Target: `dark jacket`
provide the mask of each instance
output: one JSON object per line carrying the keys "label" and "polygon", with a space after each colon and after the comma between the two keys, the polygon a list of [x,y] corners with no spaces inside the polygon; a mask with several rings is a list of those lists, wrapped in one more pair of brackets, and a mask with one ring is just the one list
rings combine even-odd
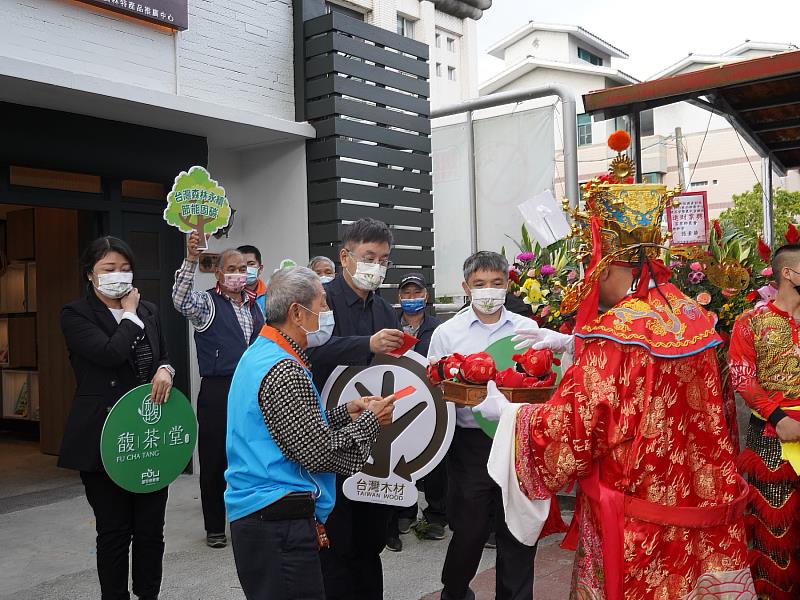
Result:
{"label": "dark jacket", "polygon": [[[443,323],[438,318],[425,313],[422,321],[415,337],[419,340],[413,349],[416,352],[426,358],[434,330]],[[399,317],[402,325],[402,312]]]}
{"label": "dark jacket", "polygon": [[[77,383],[75,396],[63,437],[58,466],[83,471],[103,471],[100,453],[100,436],[107,414],[119,398],[139,384],[134,367],[132,345],[143,330],[126,318],[118,325],[111,312],[96,296],[90,287],[85,297],[65,306],[61,313],[61,325]],[[145,325],[144,331],[153,353],[153,365],[148,379],[152,378],[159,366],[170,363],[156,306],[148,301],[141,300],[136,313]]]}
{"label": "dark jacket", "polygon": [[332,338],[325,345],[309,350],[309,356],[312,366],[314,384],[320,392],[331,373],[339,365],[365,366],[371,363],[373,355],[370,350],[369,342],[372,335],[383,329],[399,329],[399,320],[395,311],[388,302],[373,292],[364,301],[351,289],[342,275],[325,285],[327,304],[334,314],[335,324]]}
{"label": "dark jacket", "polygon": [[194,334],[199,368],[201,377],[228,377],[232,376],[239,361],[249,345],[258,338],[264,323],[264,316],[256,302],[248,303],[253,321],[253,330],[249,340],[245,342],[241,327],[230,301],[211,288],[207,291],[213,303],[213,310],[211,319],[202,330],[196,329]]}

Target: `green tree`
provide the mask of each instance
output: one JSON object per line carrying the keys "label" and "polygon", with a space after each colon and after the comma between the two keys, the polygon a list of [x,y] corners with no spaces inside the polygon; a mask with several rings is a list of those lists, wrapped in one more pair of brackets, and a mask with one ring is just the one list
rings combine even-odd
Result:
{"label": "green tree", "polygon": [[175,179],[172,191],[168,194],[166,207],[163,216],[167,222],[185,233],[197,231],[203,241],[203,234],[212,234],[228,225],[232,211],[225,195],[225,190],[213,179],[205,168],[193,165],[188,172],[181,172]]}
{"label": "green tree", "polygon": [[[754,238],[763,234],[762,217],[762,193],[761,183],[756,183],[751,190],[738,194],[733,195],[734,206],[725,210],[719,220],[730,223],[747,236]],[[800,192],[791,192],[778,188],[773,191],[773,224],[775,245],[780,245],[783,241],[789,223],[795,223],[800,216]]]}

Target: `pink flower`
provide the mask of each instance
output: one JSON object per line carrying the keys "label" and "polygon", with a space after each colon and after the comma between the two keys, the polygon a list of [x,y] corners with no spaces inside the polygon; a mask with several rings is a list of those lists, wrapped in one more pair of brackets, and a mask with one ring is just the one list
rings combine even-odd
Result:
{"label": "pink flower", "polygon": [[761,271],[761,275],[765,277],[772,277],[773,273],[771,266],[768,266]]}
{"label": "pink flower", "polygon": [[721,290],[722,295],[726,297],[726,298],[730,298],[736,295],[737,294],[737,290],[729,288]]}
{"label": "pink flower", "polygon": [[759,307],[767,303],[772,300],[774,300],[777,295],[777,289],[771,285],[767,285],[763,286],[757,290],[758,294],[761,299],[756,303],[756,307]]}
{"label": "pink flower", "polygon": [[540,272],[542,276],[548,276],[552,275],[556,273],[556,270],[552,265],[546,264],[541,267]]}
{"label": "pink flower", "polygon": [[550,307],[546,305],[542,308],[541,315],[542,317],[546,317],[550,312]]}
{"label": "pink flower", "polygon": [[703,270],[703,267],[701,263],[697,262],[694,262],[690,264],[690,268],[692,271],[699,272]]}
{"label": "pink flower", "polygon": [[537,274],[535,269],[531,269],[527,271],[527,276],[532,278],[536,276]]}
{"label": "pink flower", "polygon": [[577,271],[573,270],[572,270],[568,273],[567,277],[567,281],[570,282],[574,281],[577,277],[578,276]]}
{"label": "pink flower", "polygon": [[696,285],[701,283],[705,278],[705,274],[701,271],[693,271],[688,274],[687,278],[689,282]]}
{"label": "pink flower", "polygon": [[527,262],[532,260],[536,257],[535,256],[532,252],[522,252],[516,256],[516,259],[521,262]]}

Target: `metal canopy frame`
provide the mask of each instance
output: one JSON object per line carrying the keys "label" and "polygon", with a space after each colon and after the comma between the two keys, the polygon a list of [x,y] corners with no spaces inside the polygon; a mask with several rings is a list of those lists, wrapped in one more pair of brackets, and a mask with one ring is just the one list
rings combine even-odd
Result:
{"label": "metal canopy frame", "polygon": [[[600,121],[628,114],[636,124],[641,111],[684,101],[724,116],[732,126],[762,157],[764,218],[763,226],[765,241],[772,242],[772,202],[771,175],[773,170],[783,177],[789,169],[800,168],[800,51],[794,51],[727,64],[646,82],[591,92],[583,96],[585,111]],[[637,168],[637,181],[641,181],[640,137],[637,127],[633,129],[634,154]]]}

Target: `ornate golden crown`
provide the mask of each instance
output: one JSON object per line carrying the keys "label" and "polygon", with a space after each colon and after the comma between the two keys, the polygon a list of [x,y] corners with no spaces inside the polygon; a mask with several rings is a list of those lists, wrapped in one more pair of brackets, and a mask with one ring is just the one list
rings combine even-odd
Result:
{"label": "ornate golden crown", "polygon": [[[564,209],[572,219],[572,228],[570,238],[578,240],[576,251],[579,261],[592,255],[597,243],[601,244],[602,259],[589,276],[565,289],[562,300],[561,313],[573,312],[606,267],[614,261],[637,262],[643,253],[649,258],[658,258],[664,241],[670,235],[662,233],[663,214],[668,206],[677,206],[678,202],[673,196],[681,190],[669,190],[662,184],[633,184],[635,168],[631,159],[622,153],[630,143],[630,136],[625,131],[617,131],[609,137],[609,146],[619,153],[611,162],[608,174],[591,180],[582,186],[583,208],[572,209],[564,201]],[[593,240],[591,224],[594,217],[599,220],[600,240]]]}

